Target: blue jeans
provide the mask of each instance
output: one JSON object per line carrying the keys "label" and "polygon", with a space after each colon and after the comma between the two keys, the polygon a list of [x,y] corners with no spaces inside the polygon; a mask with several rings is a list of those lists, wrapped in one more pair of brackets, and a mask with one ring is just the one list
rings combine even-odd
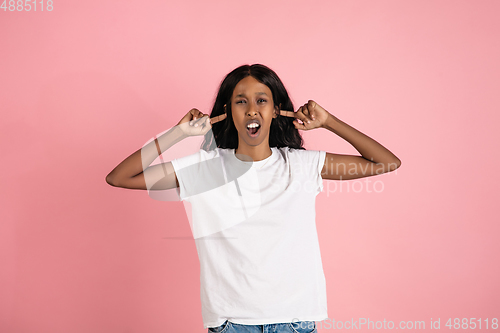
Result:
{"label": "blue jeans", "polygon": [[226,320],[223,324],[217,327],[210,327],[208,330],[209,333],[317,333],[316,327],[316,323],[313,321],[300,321],[289,323],[268,324],[264,325],[245,325],[233,323]]}

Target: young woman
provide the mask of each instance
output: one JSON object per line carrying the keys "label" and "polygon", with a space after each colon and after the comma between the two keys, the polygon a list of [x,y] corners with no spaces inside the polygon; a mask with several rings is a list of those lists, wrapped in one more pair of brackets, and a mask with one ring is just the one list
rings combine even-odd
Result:
{"label": "young woman", "polygon": [[[316,332],[315,322],[327,319],[326,287],[315,223],[315,196],[323,190],[322,180],[345,180],[371,176],[393,171],[401,165],[401,161],[387,149],[374,140],[338,119],[311,99],[295,112],[285,87],[274,71],[260,64],[240,66],[227,75],[221,84],[210,117],[196,109],[190,110],[175,127],[134,153],[117,166],[105,179],[110,185],[133,189],[161,190],[177,188],[180,199],[192,203],[193,231],[200,262],[202,311],[204,326],[211,332],[293,332],[305,333]],[[342,137],[356,148],[360,156],[329,153],[324,151],[305,150],[299,130],[310,130],[324,128]],[[150,165],[161,153],[186,137],[194,135],[206,135],[202,147],[197,153],[156,165]]]}

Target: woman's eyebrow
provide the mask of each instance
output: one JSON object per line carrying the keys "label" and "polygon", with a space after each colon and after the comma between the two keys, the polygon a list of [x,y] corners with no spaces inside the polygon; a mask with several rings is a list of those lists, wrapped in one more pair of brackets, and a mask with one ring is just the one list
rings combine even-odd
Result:
{"label": "woman's eyebrow", "polygon": [[[266,95],[266,96],[268,95],[264,92],[256,92],[255,95]],[[243,93],[236,95],[236,97],[245,97],[247,96]]]}

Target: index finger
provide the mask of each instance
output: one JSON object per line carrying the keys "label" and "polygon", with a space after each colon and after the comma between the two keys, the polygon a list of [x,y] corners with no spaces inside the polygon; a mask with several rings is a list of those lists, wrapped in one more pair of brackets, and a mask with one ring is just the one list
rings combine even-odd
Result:
{"label": "index finger", "polygon": [[296,113],[292,111],[280,110],[280,115],[290,117],[295,118]]}
{"label": "index finger", "polygon": [[216,123],[225,119],[227,115],[226,114],[225,112],[224,114],[211,118],[210,119],[210,123],[212,124]]}

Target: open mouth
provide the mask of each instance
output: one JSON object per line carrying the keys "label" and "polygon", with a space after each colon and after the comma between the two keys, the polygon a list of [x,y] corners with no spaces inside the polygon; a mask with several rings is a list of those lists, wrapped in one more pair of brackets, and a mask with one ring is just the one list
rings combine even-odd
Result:
{"label": "open mouth", "polygon": [[252,123],[247,124],[247,131],[251,137],[257,137],[259,133],[261,127],[259,123],[255,122],[250,122]]}

